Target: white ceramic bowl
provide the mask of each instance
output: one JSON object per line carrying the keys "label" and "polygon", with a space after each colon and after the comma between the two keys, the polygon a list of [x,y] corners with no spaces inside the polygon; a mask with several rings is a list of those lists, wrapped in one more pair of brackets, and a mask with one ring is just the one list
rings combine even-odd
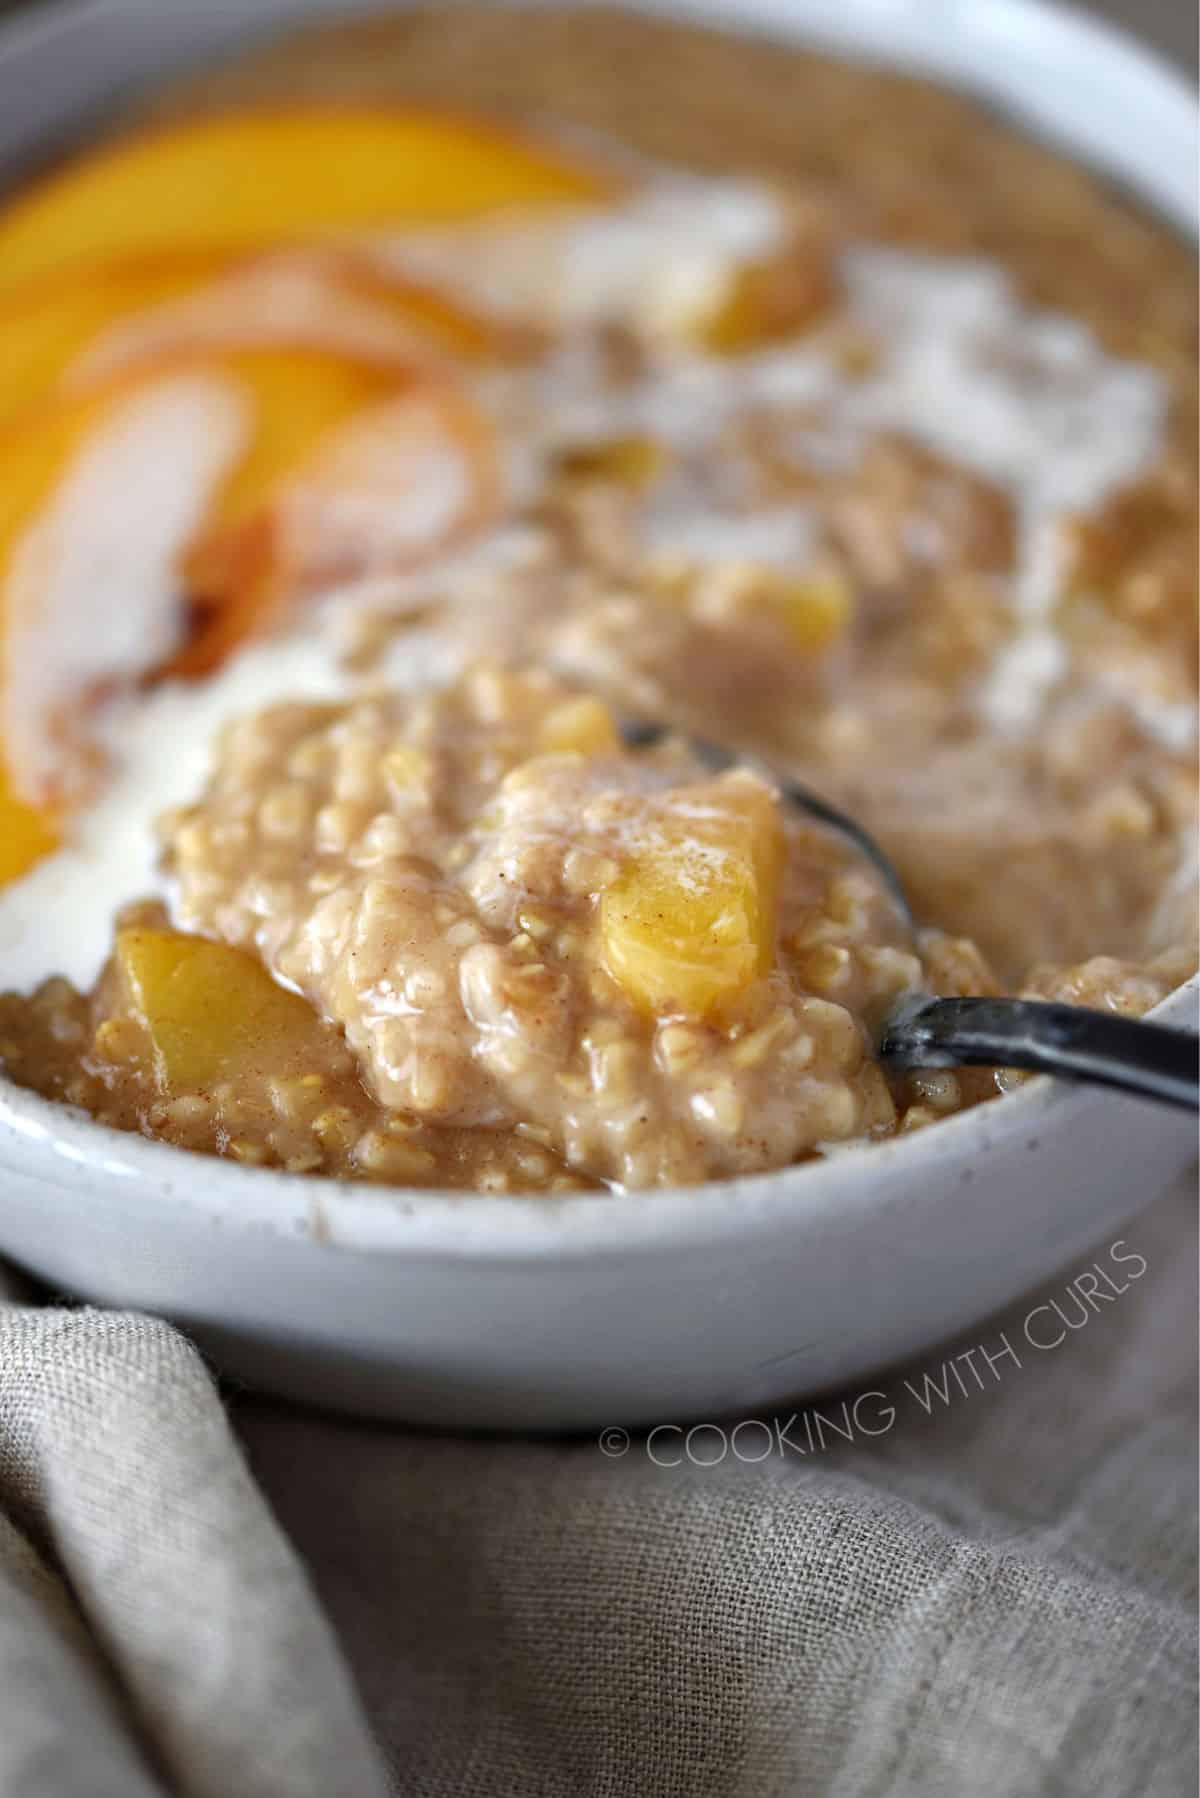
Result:
{"label": "white ceramic bowl", "polygon": [[[586,1428],[753,1414],[795,1395],[852,1380],[968,1325],[1119,1230],[1195,1153],[1189,1120],[1118,1096],[1039,1083],[908,1139],[844,1152],[823,1164],[689,1191],[552,1201],[371,1190],[235,1167],[107,1130],[0,1082],[0,1249],[57,1288],[111,1305],[135,1306],[176,1318],[227,1370],[257,1386],[340,1408],[446,1426],[515,1429]],[[1083,156],[1117,172],[1189,232],[1195,217],[1195,106],[1186,85],[1134,45],[1069,13],[1023,0],[745,0],[724,15],[738,23],[925,70],[985,92]],[[208,10],[175,0],[126,5],[90,2],[42,10],[0,32],[0,155],[10,163],[70,118],[82,124],[129,82],[143,82],[281,21],[356,9],[312,0],[227,0]],[[1171,995],[1156,1016],[1195,1027],[1196,984]],[[721,7],[696,3],[676,10],[720,18]]]}

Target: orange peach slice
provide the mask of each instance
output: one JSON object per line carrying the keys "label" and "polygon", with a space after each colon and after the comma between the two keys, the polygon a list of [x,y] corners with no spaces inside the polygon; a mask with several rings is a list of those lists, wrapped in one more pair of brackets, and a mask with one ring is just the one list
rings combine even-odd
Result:
{"label": "orange peach slice", "polygon": [[57,836],[51,816],[21,800],[13,790],[7,772],[0,766],[0,887],[18,879],[56,847]]}
{"label": "orange peach slice", "polygon": [[488,210],[596,200],[610,185],[598,171],[558,150],[482,121],[417,109],[300,104],[232,111],[146,131],[95,150],[27,188],[0,216],[0,283],[6,286],[70,265],[171,251],[252,250],[367,230],[468,217]]}
{"label": "orange peach slice", "polygon": [[74,359],[66,371],[73,383],[84,383],[160,357],[188,350],[303,344],[401,365],[478,358],[508,346],[506,334],[434,292],[381,271],[369,257],[341,249],[298,249],[236,263],[214,279],[109,323]]}
{"label": "orange peach slice", "polygon": [[228,259],[203,255],[135,263],[92,271],[85,282],[74,277],[32,282],[0,297],[0,423],[17,416],[53,389],[81,351],[117,319],[172,299],[207,282]]}
{"label": "orange peach slice", "polygon": [[[202,673],[320,580],[410,562],[491,514],[498,479],[490,433],[464,395],[376,360],[306,347],[275,347],[171,359],[24,419],[0,436],[0,730],[15,791],[29,803],[73,802],[86,793],[97,768],[92,711],[95,700],[158,671]],[[194,632],[188,642],[186,599],[195,600]]]}
{"label": "orange peach slice", "polygon": [[433,292],[382,275],[371,261],[352,252],[331,249],[289,251],[247,260],[199,253],[99,266],[82,281],[57,274],[0,294],[0,426],[61,385],[77,388],[182,351],[299,342],[400,364],[433,359],[475,359],[501,346],[498,334]]}
{"label": "orange peach slice", "polygon": [[237,390],[200,370],[119,385],[24,418],[0,437],[0,730],[14,791],[31,804],[70,803],[86,791],[96,766],[91,710],[97,698],[138,678],[169,655],[179,640],[181,616],[175,565],[180,549],[200,527],[227,470],[237,462],[253,428],[248,408]]}
{"label": "orange peach slice", "polygon": [[167,667],[171,675],[192,677],[212,671],[243,640],[268,628],[290,604],[319,587],[379,571],[403,569],[487,524],[500,509],[501,471],[490,426],[467,396],[449,382],[427,379],[355,411],[336,427],[311,439],[311,453],[284,470],[269,457],[251,456],[226,489],[211,526],[195,541],[182,566],[193,617],[189,641]]}

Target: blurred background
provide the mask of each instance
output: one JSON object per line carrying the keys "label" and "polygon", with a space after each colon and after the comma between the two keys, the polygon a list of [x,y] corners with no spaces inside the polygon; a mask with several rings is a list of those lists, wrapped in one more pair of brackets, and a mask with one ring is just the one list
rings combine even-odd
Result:
{"label": "blurred background", "polygon": [[[1074,9],[1105,18],[1120,25],[1180,63],[1194,76],[1200,56],[1200,7],[1195,0],[1072,0]],[[48,4],[51,0],[0,0],[0,16],[17,11],[32,11]],[[142,0],[146,4],[188,7],[196,0]],[[386,10],[385,0],[364,0],[362,12]],[[212,4],[219,5],[221,0],[210,0]],[[67,0],[67,4],[76,4],[78,0]]]}
{"label": "blurred background", "polygon": [[1200,39],[1200,9],[1195,0],[1074,0],[1075,9],[1103,17],[1122,26],[1185,65],[1193,77],[1196,72]]}

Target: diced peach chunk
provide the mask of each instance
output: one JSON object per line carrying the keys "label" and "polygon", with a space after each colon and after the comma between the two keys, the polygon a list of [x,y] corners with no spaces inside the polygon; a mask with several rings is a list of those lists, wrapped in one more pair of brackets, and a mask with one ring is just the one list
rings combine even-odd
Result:
{"label": "diced peach chunk", "polygon": [[713,310],[700,320],[697,335],[703,347],[716,354],[741,355],[804,332],[832,306],[836,285],[827,245],[812,242],[804,255],[796,253],[773,261],[746,264],[735,273]]}
{"label": "diced peach chunk", "polygon": [[651,559],[648,568],[650,595],[662,605],[686,610],[697,622],[728,630],[764,622],[776,636],[784,636],[784,647],[819,655],[847,632],[854,612],[854,590],[842,567],[830,557],[796,573],[772,563],[717,563],[710,569],[669,553]]}
{"label": "diced peach chunk", "polygon": [[776,802],[768,787],[751,775],[734,775],[711,783],[675,790],[666,802],[653,810],[622,874],[601,896],[599,912],[602,949],[608,971],[637,1006],[656,1015],[719,1016],[773,965],[778,891],[783,855],[782,830]]}
{"label": "diced peach chunk", "polygon": [[851,588],[845,574],[830,566],[801,577],[779,576],[768,585],[768,595],[774,610],[786,627],[791,640],[803,651],[821,652],[845,632],[854,606]]}
{"label": "diced peach chunk", "polygon": [[184,249],[241,251],[425,222],[465,218],[499,207],[573,203],[601,198],[608,184],[595,168],[558,150],[483,121],[426,110],[366,106],[299,104],[234,110],[149,130],[101,147],[27,188],[0,216],[0,284],[7,287],[57,268]]}
{"label": "diced peach chunk", "polygon": [[280,986],[252,955],[218,942],[165,928],[131,927],[117,932],[116,965],[129,1010],[147,1034],[160,1087],[167,1093],[208,1091],[219,1082],[236,1082],[261,1069],[300,1073],[316,1059],[322,1025],[306,1000]]}
{"label": "diced peach chunk", "polygon": [[554,457],[555,471],[568,483],[605,482],[639,490],[649,487],[659,477],[667,463],[667,454],[663,445],[654,437],[640,433],[616,436],[565,446]]}
{"label": "diced peach chunk", "polygon": [[604,754],[617,749],[620,741],[615,723],[609,709],[599,700],[587,694],[557,704],[543,719],[539,728],[539,749],[544,753],[575,753],[585,756]]}

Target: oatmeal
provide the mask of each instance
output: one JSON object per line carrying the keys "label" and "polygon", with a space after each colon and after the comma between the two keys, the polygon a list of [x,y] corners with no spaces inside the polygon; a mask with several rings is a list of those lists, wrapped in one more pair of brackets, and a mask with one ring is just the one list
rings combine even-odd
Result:
{"label": "oatmeal", "polygon": [[842,847],[785,816],[771,789],[747,770],[715,778],[682,756],[624,751],[604,708],[543,678],[479,670],[439,697],[408,706],[366,699],[335,710],[283,707],[229,731],[207,796],[168,829],[169,864],[179,883],[179,919],[190,929],[248,949],[342,1029],[372,1091],[387,1105],[429,1122],[523,1130],[573,1167],[626,1185],[663,1184],[784,1164],[818,1144],[891,1127],[894,1107],[859,1022],[913,980],[918,967],[889,905]]}
{"label": "oatmeal", "polygon": [[[17,470],[0,528],[3,735],[0,1050],[7,1076],[117,1126],[245,1163],[394,1184],[533,1191],[675,1184],[781,1167],[847,1142],[911,1131],[1008,1089],[1015,1076],[978,1070],[884,1078],[872,1050],[886,1008],[903,992],[1026,993],[1141,1014],[1196,966],[1196,500],[1192,276],[1183,250],[1079,174],[945,95],[890,77],[620,15],[546,16],[537,59],[490,13],[470,33],[430,12],[280,50],[193,91],[154,154],[200,156],[210,107],[224,141],[280,150],[248,98],[314,89],[350,104],[348,125],[313,113],[288,153],[313,159],[287,243],[248,183],[232,210],[236,255],[198,197],[185,262],[153,272],[112,261],[81,300],[56,295],[52,271],[0,298],[10,342],[58,304],[36,352],[59,381],[0,446]],[[898,865],[921,927],[914,937],[856,851],[780,800],[791,775],[862,818]],[[32,268],[77,221],[68,171],[0,226]],[[566,119],[585,133],[507,134],[380,98]],[[390,154],[370,216],[335,171],[353,133]],[[106,230],[171,233],[132,201],[145,164],[117,148],[95,179],[133,185]],[[633,62],[691,70],[687,105],[630,103]],[[743,763],[714,776],[687,749],[687,732],[723,742]],[[622,726],[643,717],[682,734],[634,750]],[[410,137],[439,182],[405,184]],[[758,95],[783,83],[789,99],[768,126]],[[122,631],[89,630],[94,605],[121,617]],[[144,529],[129,494],[158,496]]]}
{"label": "oatmeal", "polygon": [[244,1165],[396,1184],[504,1191],[517,1184],[548,1191],[574,1191],[588,1184],[537,1141],[512,1131],[429,1128],[419,1117],[384,1107],[369,1094],[341,1032],[272,980],[260,963],[239,951],[173,929],[160,904],[128,907],[118,920],[114,956],[92,995],[82,995],[63,980],[51,979],[17,1009],[0,997],[0,1040],[8,1074],[119,1129],[139,1130],[189,1150],[226,1156]]}

